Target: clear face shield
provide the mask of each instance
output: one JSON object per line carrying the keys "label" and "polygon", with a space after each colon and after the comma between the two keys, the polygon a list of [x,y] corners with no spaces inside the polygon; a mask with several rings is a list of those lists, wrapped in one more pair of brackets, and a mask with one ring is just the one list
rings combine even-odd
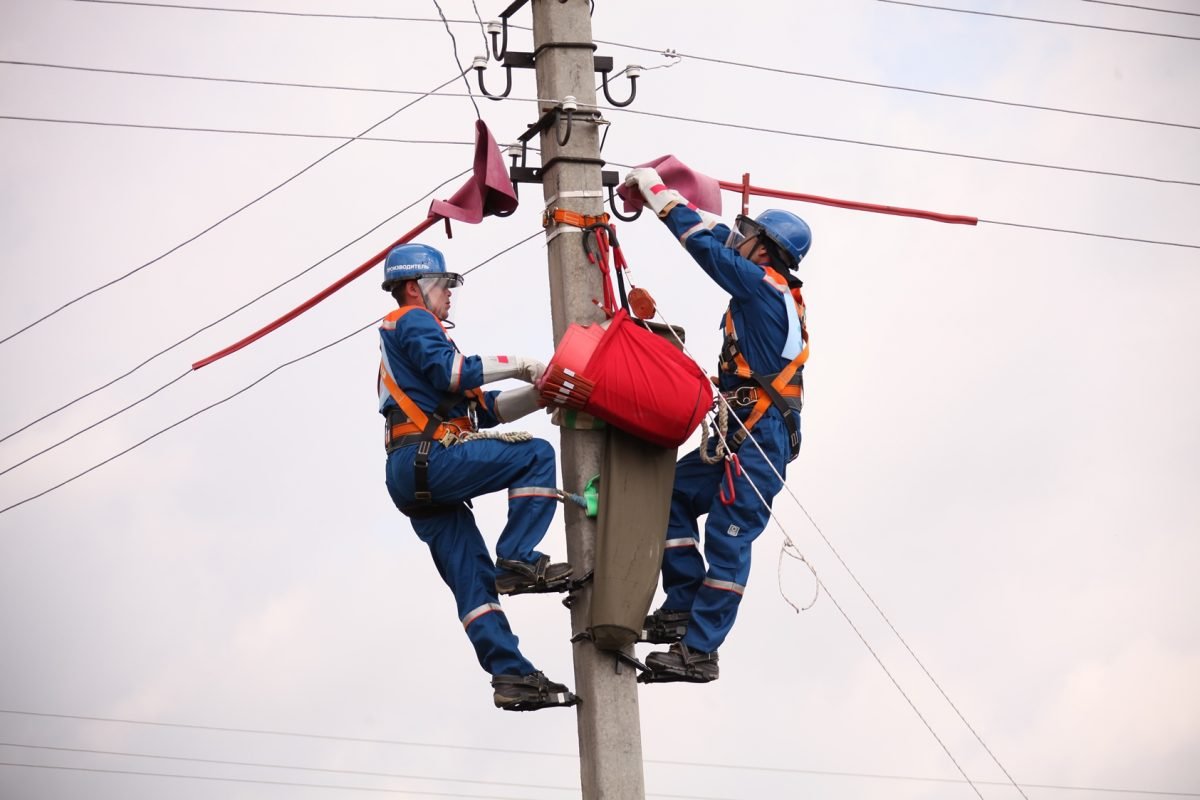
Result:
{"label": "clear face shield", "polygon": [[418,279],[418,284],[424,296],[432,290],[437,289],[447,290],[456,288],[460,286],[465,282],[463,277],[456,273],[443,273]]}
{"label": "clear face shield", "polygon": [[743,215],[738,215],[726,241],[724,246],[736,249],[744,242],[749,239],[759,235],[761,231],[761,227],[755,221],[748,217]]}
{"label": "clear face shield", "polygon": [[426,307],[443,322],[448,322],[451,304],[449,290],[456,288],[464,283],[463,276],[456,273],[442,273],[417,279],[417,283]]}

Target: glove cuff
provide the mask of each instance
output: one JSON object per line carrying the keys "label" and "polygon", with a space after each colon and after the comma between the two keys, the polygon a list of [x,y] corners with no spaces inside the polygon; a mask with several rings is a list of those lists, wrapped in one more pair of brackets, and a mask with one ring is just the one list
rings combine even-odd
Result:
{"label": "glove cuff", "polygon": [[495,405],[495,415],[502,422],[512,422],[531,413],[541,407],[541,396],[539,390],[534,386],[530,385],[501,392],[496,396]]}

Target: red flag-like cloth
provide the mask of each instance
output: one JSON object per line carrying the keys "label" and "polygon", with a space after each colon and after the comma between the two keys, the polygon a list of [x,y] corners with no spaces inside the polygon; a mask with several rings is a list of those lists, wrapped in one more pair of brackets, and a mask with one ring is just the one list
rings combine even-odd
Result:
{"label": "red flag-like cloth", "polygon": [[497,213],[503,214],[513,211],[518,203],[515,191],[507,173],[500,150],[483,121],[476,121],[475,151],[472,177],[447,201],[434,201],[426,219],[340,279],[294,309],[239,341],[193,364],[194,371],[239,350],[292,320],[370,270],[386,258],[393,247],[411,241],[442,218],[453,219],[473,224],[481,221],[484,216]]}
{"label": "red flag-like cloth", "polygon": [[[690,202],[700,208],[720,216],[722,206],[720,181],[691,169],[672,155],[666,155],[636,166],[654,168],[658,173],[667,187],[677,191]],[[616,192],[624,200],[624,213],[636,212],[644,206],[644,200],[639,191],[623,185]]]}
{"label": "red flag-like cloth", "polygon": [[518,200],[499,147],[484,122],[477,119],[473,175],[449,200],[434,200],[429,211],[429,217],[443,217],[473,224],[480,222],[485,215],[498,213],[505,214],[517,208]]}

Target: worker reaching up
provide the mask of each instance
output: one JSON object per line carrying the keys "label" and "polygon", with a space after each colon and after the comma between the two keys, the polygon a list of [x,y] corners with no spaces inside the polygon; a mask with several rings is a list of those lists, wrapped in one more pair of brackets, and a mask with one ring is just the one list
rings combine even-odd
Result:
{"label": "worker reaching up", "polygon": [[[555,454],[549,442],[522,434],[483,436],[477,430],[520,418],[540,408],[539,391],[532,385],[546,368],[538,360],[515,356],[463,356],[446,332],[453,288],[462,285],[462,276],[447,271],[443,253],[427,245],[409,244],[395,247],[386,258],[382,288],[392,294],[400,307],[386,316],[380,330],[382,355],[378,384],[380,413],[385,416],[386,484],[396,506],[409,517],[417,536],[428,545],[438,571],[455,595],[458,616],[482,666],[491,675],[496,707],[521,711],[576,703],[566,686],[551,681],[522,655],[497,595],[568,590],[571,566],[554,562],[536,549],[550,527],[557,501]],[[470,498],[507,488],[508,520],[495,545],[498,558],[494,564],[469,505]],[[507,378],[517,378],[531,385],[499,392],[479,390],[481,385]]]}
{"label": "worker reaching up", "polygon": [[[653,652],[647,658],[643,682],[707,682],[719,678],[718,650],[731,630],[749,576],[752,544],[769,522],[769,505],[782,487],[780,477],[799,452],[803,365],[808,355],[804,302],[800,294],[801,281],[793,274],[811,246],[811,232],[805,221],[785,210],[767,210],[754,219],[739,215],[733,230],[668,187],[653,168],[635,168],[626,176],[625,184],[635,188],[702,269],[731,297],[721,323],[725,335],[718,364],[718,389],[738,421],[729,420],[726,438],[736,461],[706,456],[719,445],[717,435],[677,463],[662,569],[662,582],[666,597],[662,606],[647,618],[643,641],[671,645],[667,651]],[[707,514],[703,556],[699,551],[698,517]],[[766,503],[755,494],[744,478],[751,480]],[[746,443],[743,424],[754,441]]]}

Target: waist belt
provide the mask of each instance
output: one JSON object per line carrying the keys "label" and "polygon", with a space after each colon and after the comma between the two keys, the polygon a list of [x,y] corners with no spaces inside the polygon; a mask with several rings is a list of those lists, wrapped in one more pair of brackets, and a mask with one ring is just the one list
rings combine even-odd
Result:
{"label": "waist belt", "polygon": [[[389,454],[398,448],[417,444],[425,438],[424,431],[414,422],[409,419],[401,409],[389,409],[385,422],[385,449]],[[469,417],[460,417],[439,424],[429,438],[433,441],[438,441],[449,433],[459,433],[475,430]]]}
{"label": "waist belt", "polygon": [[[745,409],[755,407],[761,400],[778,409],[783,417],[789,436],[790,460],[797,456],[800,445],[800,437],[795,418],[789,411],[800,411],[802,406],[802,396],[785,396],[776,391],[765,380],[759,379],[758,385],[746,384],[730,390],[724,390],[719,393],[734,411],[740,412]],[[728,436],[731,449],[736,450],[748,436],[748,429],[743,427]],[[750,419],[757,421],[753,414]],[[748,423],[749,427],[753,427],[753,423]]]}

